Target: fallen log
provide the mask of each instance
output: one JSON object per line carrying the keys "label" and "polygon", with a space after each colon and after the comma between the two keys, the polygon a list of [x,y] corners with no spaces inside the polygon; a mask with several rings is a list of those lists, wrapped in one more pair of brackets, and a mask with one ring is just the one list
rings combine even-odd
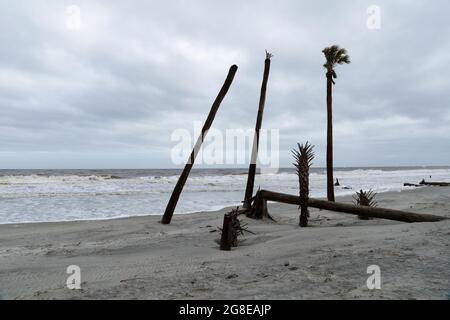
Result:
{"label": "fallen log", "polygon": [[[448,219],[447,217],[427,214],[421,214],[397,210],[374,207],[355,206],[355,205],[311,198],[308,198],[308,206],[320,209],[333,211],[363,216],[407,222],[409,223],[416,222],[431,222],[440,221]],[[272,201],[296,205],[300,205],[300,200],[299,196],[263,190],[259,190],[260,196],[268,201]]]}
{"label": "fallen log", "polygon": [[408,183],[404,183],[403,186],[419,187],[423,186],[419,184]]}
{"label": "fallen log", "polygon": [[424,180],[423,180],[418,184],[422,185],[437,186],[450,186],[450,182],[427,182]]}

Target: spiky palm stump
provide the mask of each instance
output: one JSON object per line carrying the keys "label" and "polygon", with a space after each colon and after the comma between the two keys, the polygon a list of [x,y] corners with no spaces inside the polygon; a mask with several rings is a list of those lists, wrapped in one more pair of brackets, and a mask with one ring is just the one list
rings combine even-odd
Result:
{"label": "spiky palm stump", "polygon": [[313,146],[307,142],[303,145],[298,144],[298,150],[294,149],[292,152],[295,160],[294,165],[296,169],[299,179],[299,187],[300,209],[300,218],[299,225],[302,227],[306,227],[308,222],[309,213],[307,204],[309,196],[309,170],[311,166],[314,157]]}
{"label": "spiky palm stump", "polygon": [[221,250],[231,250],[231,247],[238,247],[238,237],[243,235],[244,231],[251,232],[247,229],[246,224],[244,224],[238,219],[238,215],[242,212],[237,208],[224,215],[223,226],[221,230],[221,234],[220,247]]}
{"label": "spiky palm stump", "polygon": [[[376,195],[372,190],[366,191],[360,190],[360,192],[356,192],[356,195],[353,196],[354,202],[357,205],[361,206],[376,207],[377,204],[374,199]],[[369,217],[358,215],[358,218],[362,220],[369,220],[373,218]]]}

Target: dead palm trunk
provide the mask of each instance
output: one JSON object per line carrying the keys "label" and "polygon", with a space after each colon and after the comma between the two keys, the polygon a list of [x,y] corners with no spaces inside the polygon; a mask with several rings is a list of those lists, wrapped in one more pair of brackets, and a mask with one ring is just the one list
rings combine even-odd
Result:
{"label": "dead palm trunk", "polygon": [[329,201],[335,201],[334,191],[333,166],[333,134],[332,129],[333,131],[332,124],[332,84],[333,86],[332,72],[328,71],[326,75],[327,77],[327,149],[326,156],[327,178],[327,197]]}
{"label": "dead palm trunk", "polygon": [[166,224],[170,223],[176,206],[179,198],[187,179],[195,160],[197,154],[207,133],[211,126],[214,119],[216,113],[221,103],[229,89],[233,80],[238,67],[236,65],[232,65],[229,70],[227,77],[220,91],[213,104],[206,120],[202,129],[202,132],[195,145],[180,177],[174,189],[163,216],[161,223]]}
{"label": "dead palm trunk", "polygon": [[260,95],[259,105],[256,124],[252,150],[251,159],[249,167],[248,176],[243,205],[244,208],[250,208],[250,200],[252,197],[253,193],[255,176],[256,172],[256,166],[257,156],[259,144],[259,132],[261,128],[266,96],[266,92],[271,60],[272,55],[266,51],[265,67],[264,68],[263,78]]}

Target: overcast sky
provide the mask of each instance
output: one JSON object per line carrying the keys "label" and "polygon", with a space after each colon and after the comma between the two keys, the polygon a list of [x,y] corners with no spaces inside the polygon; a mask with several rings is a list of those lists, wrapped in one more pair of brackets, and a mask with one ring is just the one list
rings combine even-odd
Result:
{"label": "overcast sky", "polygon": [[[266,48],[273,54],[263,126],[280,130],[281,166],[291,166],[290,150],[296,143],[308,140],[316,145],[315,166],[325,166],[326,126],[326,81],[323,67],[324,59],[321,49],[335,43],[348,49],[352,64],[336,67],[338,76],[334,90],[334,148],[335,166],[450,165],[450,26],[448,1],[251,1],[73,1],[2,1],[0,13],[0,168],[146,168],[173,167],[169,152],[176,143],[171,140],[171,132],[182,127],[193,132],[193,121],[204,121],[230,66],[236,63],[239,67],[234,82],[217,115],[213,128],[254,128]],[[381,8],[381,29],[367,28],[367,8],[374,4]],[[70,9],[71,4],[80,9],[80,29]]]}

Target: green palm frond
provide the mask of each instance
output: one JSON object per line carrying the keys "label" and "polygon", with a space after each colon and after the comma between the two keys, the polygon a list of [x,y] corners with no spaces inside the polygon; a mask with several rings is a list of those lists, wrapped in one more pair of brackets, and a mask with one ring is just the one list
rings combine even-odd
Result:
{"label": "green palm frond", "polygon": [[[356,193],[353,197],[355,205],[362,206],[375,207],[377,206],[377,202],[375,200],[376,193],[375,193],[371,190],[366,191],[360,190],[360,192],[356,192]],[[370,220],[371,218],[359,215],[359,219],[364,220]]]}
{"label": "green palm frond", "polygon": [[312,164],[312,161],[314,158],[313,146],[307,142],[303,145],[298,143],[298,150],[296,149],[292,150],[293,155],[295,160],[294,164],[299,180],[299,192],[300,208],[301,212],[300,217],[300,227],[306,227],[309,214],[307,203],[309,196],[309,170]]}
{"label": "green palm frond", "polygon": [[315,147],[308,142],[307,141],[304,145],[302,144],[297,143],[298,147],[298,150],[294,149],[291,151],[295,160],[296,161],[292,164],[296,167],[296,171],[298,175],[302,171],[307,171],[304,169],[308,169],[310,168],[312,164],[312,160],[314,159],[314,155],[313,148]]}
{"label": "green palm frond", "polygon": [[360,190],[360,192],[355,192],[357,193],[353,196],[354,202],[356,205],[373,207],[377,206],[377,204],[375,200],[376,193],[374,192],[371,189],[367,191]]}
{"label": "green palm frond", "polygon": [[350,63],[350,59],[348,55],[342,55],[344,56],[340,56],[337,60],[337,64],[348,64]]}
{"label": "green palm frond", "polygon": [[337,45],[333,45],[325,48],[321,51],[323,52],[326,59],[326,63],[322,66],[327,70],[327,74],[329,73],[330,74],[326,76],[332,75],[332,78],[337,78],[336,72],[335,72],[334,68],[336,64],[342,65],[343,64],[349,64],[350,62],[350,58],[345,48],[341,48]]}

